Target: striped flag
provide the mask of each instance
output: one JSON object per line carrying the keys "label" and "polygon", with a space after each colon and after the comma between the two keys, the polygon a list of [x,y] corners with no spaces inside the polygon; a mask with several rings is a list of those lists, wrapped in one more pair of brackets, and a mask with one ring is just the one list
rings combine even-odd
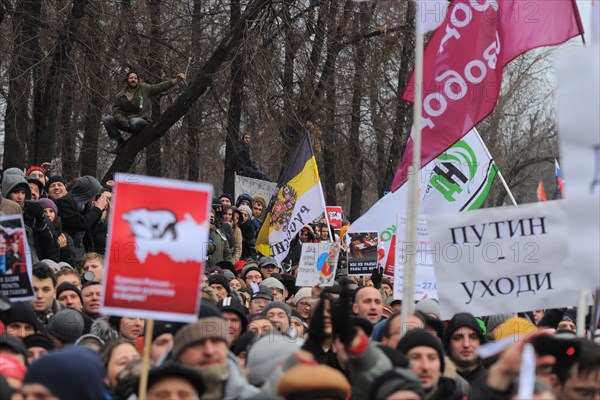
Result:
{"label": "striped flag", "polygon": [[280,265],[289,252],[290,242],[301,229],[326,211],[323,193],[313,149],[310,140],[310,136],[308,132],[293,153],[291,160],[279,178],[275,194],[271,198],[264,220],[257,237],[256,250],[266,256],[273,256]]}
{"label": "striped flag", "polygon": [[536,195],[538,202],[546,202],[547,200],[547,198],[544,187],[543,183],[540,179],[536,192]]}
{"label": "striped flag", "polygon": [[558,162],[555,158],[555,171],[557,182],[557,188],[561,196],[564,196],[564,181],[562,175],[562,173]]}

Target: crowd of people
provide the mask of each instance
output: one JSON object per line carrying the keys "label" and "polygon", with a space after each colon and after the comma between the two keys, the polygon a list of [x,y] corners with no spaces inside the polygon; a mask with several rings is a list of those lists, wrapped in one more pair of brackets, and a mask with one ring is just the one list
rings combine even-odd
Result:
{"label": "crowd of people", "polygon": [[[458,312],[450,320],[442,321],[439,301],[423,298],[411,310],[393,297],[393,280],[376,269],[367,277],[349,276],[342,253],[333,287],[296,287],[295,279],[302,243],[335,240],[344,242],[345,229],[333,232],[324,219],[304,227],[293,240],[288,257],[279,265],[274,258],[258,254],[254,245],[268,205],[264,197],[241,194],[237,199],[225,192],[213,201],[207,259],[201,286],[202,298],[197,322],[185,324],[154,320],[151,332],[145,319],[105,315],[100,312],[111,190],[89,175],[70,183],[39,165],[23,171],[12,167],[2,174],[0,216],[22,214],[33,261],[32,282],[35,299],[27,303],[0,298],[0,399],[138,399],[145,336],[151,336],[146,399],[391,399],[400,400],[449,399],[518,399],[519,377],[527,343],[536,351],[532,399],[600,399],[600,344],[591,310],[586,310],[586,337],[576,337],[577,324],[576,309],[570,308],[481,316]],[[8,261],[9,250],[5,244],[0,250],[8,274],[19,261]]]}

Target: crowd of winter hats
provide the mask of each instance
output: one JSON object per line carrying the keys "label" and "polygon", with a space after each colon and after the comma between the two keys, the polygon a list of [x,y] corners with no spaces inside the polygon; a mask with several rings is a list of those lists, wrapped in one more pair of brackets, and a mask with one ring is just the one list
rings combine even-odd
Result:
{"label": "crowd of winter hats", "polygon": [[[430,297],[417,302],[412,313],[393,294],[393,280],[373,271],[372,277],[349,277],[346,269],[340,267],[331,286],[298,287],[295,283],[296,269],[269,256],[252,255],[239,260],[222,260],[206,266],[198,319],[187,324],[159,320],[149,325],[143,319],[130,316],[102,315],[99,308],[102,292],[102,270],[84,264],[91,254],[72,252],[68,261],[50,257],[35,264],[33,275],[34,286],[49,288],[30,302],[11,302],[1,298],[0,311],[0,399],[25,394],[26,398],[94,399],[138,399],[142,355],[152,360],[145,389],[147,398],[267,399],[513,399],[518,391],[521,360],[526,343],[533,343],[539,367],[528,372],[535,374],[532,397],[568,399],[592,398],[600,393],[600,345],[594,342],[594,330],[587,329],[587,338],[576,338],[577,319],[575,309],[554,309],[479,316],[455,309],[451,318],[444,318],[445,305]],[[68,199],[75,210],[86,209],[102,189],[95,179],[85,176],[72,186],[59,176],[45,181],[39,205],[50,215],[60,215]],[[244,194],[235,199],[224,192],[218,199],[252,215],[254,202],[266,208],[266,201]],[[28,196],[32,188],[18,171],[7,171],[9,192],[22,189]],[[316,240],[323,226],[316,224],[303,229],[311,241]],[[147,351],[142,343],[146,337],[151,343]],[[54,229],[65,229],[64,225],[53,223]],[[593,319],[588,311],[587,328]]]}

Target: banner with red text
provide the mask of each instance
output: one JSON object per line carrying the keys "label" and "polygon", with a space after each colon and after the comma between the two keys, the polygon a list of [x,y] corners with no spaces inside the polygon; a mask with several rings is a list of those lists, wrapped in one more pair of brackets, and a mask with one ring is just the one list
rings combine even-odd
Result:
{"label": "banner with red text", "polygon": [[190,322],[197,320],[202,273],[206,255],[206,245],[208,241],[210,207],[212,203],[212,185],[125,174],[116,174],[113,190],[113,207],[109,232],[105,279],[103,283],[103,304],[100,312],[110,315],[131,316],[169,321]]}
{"label": "banner with red text", "polygon": [[[456,0],[451,3],[445,21],[434,33],[425,50],[423,66],[422,157],[422,167],[442,153],[490,113],[495,105],[500,92],[503,66],[519,55],[536,47],[559,44],[583,32],[575,0],[491,0],[483,1]],[[407,179],[412,162],[413,144],[410,139],[392,185],[392,191],[396,191]],[[418,88],[412,75],[403,95],[403,100],[414,101],[414,93]]]}

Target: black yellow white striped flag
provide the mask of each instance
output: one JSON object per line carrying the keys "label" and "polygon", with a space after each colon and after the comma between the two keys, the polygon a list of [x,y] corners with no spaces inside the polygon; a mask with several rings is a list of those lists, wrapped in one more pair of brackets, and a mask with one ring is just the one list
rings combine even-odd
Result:
{"label": "black yellow white striped flag", "polygon": [[264,221],[257,237],[256,246],[257,251],[264,255],[272,255],[280,265],[282,261],[288,254],[291,240],[303,227],[325,212],[325,205],[321,183],[313,150],[310,140],[310,134],[307,133],[295,151],[290,162],[280,176],[278,181],[276,192],[271,199]]}

